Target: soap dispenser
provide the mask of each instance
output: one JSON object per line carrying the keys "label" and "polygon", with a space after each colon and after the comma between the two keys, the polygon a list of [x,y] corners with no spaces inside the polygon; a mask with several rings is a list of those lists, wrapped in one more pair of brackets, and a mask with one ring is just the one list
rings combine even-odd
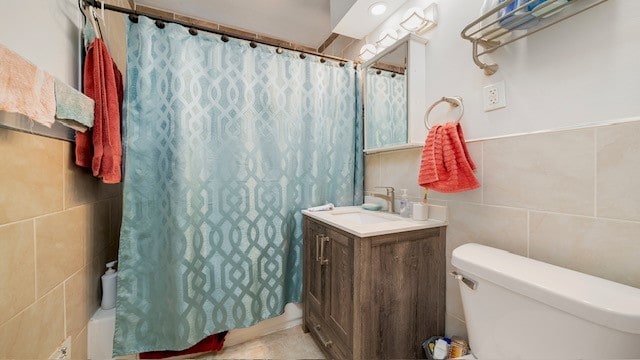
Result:
{"label": "soap dispenser", "polygon": [[400,207],[399,212],[400,216],[407,218],[411,217],[411,211],[408,198],[407,189],[401,189]]}
{"label": "soap dispenser", "polygon": [[105,310],[113,309],[115,307],[116,299],[116,288],[117,272],[113,268],[118,261],[112,261],[106,264],[107,270],[101,278],[102,282],[102,288],[103,292],[101,306],[102,309]]}

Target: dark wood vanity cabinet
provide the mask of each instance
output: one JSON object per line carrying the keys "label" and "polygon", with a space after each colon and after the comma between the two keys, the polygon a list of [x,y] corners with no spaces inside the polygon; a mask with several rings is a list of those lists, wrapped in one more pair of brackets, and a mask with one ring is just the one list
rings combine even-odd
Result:
{"label": "dark wood vanity cabinet", "polygon": [[304,215],[303,261],[304,277],[303,293],[304,313],[304,330],[309,332],[328,358],[348,359],[425,358],[420,344],[432,335],[444,335],[445,294],[445,226],[385,235],[360,238]]}

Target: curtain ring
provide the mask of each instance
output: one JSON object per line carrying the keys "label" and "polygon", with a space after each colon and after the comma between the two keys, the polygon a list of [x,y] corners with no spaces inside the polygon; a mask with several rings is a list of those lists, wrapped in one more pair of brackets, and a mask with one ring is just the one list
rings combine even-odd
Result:
{"label": "curtain ring", "polygon": [[252,48],[256,48],[257,46],[257,44],[253,41],[250,42],[250,47]]}
{"label": "curtain ring", "polygon": [[138,15],[132,14],[131,13],[128,17],[130,21],[134,23],[138,23],[139,20]]}
{"label": "curtain ring", "polygon": [[431,129],[428,119],[430,113],[434,107],[443,102],[448,102],[453,108],[460,107],[460,113],[458,117],[455,122],[458,123],[462,119],[464,112],[464,107],[461,96],[456,96],[454,97],[443,97],[439,100],[435,102],[430,106],[428,107],[424,116],[424,124],[427,130]]}
{"label": "curtain ring", "polygon": [[164,22],[160,20],[157,20],[156,19],[155,24],[159,29],[163,29],[165,27],[165,23]]}
{"label": "curtain ring", "polygon": [[223,35],[222,34],[221,39],[223,42],[227,42],[229,41],[229,37],[227,35]]}
{"label": "curtain ring", "polygon": [[189,28],[189,34],[194,35],[192,36],[196,36],[198,33],[197,29],[193,28]]}

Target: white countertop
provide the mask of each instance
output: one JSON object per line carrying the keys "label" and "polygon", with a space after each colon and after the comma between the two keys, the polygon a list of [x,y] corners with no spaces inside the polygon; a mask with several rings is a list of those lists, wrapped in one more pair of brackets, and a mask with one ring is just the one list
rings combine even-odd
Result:
{"label": "white countertop", "polygon": [[[326,211],[314,211],[302,210],[302,213],[312,218],[340,229],[359,237],[367,237],[416,230],[438,227],[448,225],[446,207],[429,204],[429,219],[424,221],[419,221],[408,218],[401,217],[397,214],[392,214],[385,212],[364,210],[360,206],[338,207],[332,210]],[[360,213],[382,218],[390,220],[377,223],[361,224],[344,219],[335,215],[348,214],[351,213]]]}

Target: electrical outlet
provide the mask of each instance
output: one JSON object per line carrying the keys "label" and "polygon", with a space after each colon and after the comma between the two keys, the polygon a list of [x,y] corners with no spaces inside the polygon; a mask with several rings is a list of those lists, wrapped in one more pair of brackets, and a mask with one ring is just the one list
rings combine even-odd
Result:
{"label": "electrical outlet", "polygon": [[502,81],[497,83],[489,85],[483,88],[484,111],[486,112],[506,107],[506,102],[505,85],[504,81]]}
{"label": "electrical outlet", "polygon": [[71,359],[71,337],[67,337],[63,343],[52,353],[49,357],[50,360],[64,360]]}

